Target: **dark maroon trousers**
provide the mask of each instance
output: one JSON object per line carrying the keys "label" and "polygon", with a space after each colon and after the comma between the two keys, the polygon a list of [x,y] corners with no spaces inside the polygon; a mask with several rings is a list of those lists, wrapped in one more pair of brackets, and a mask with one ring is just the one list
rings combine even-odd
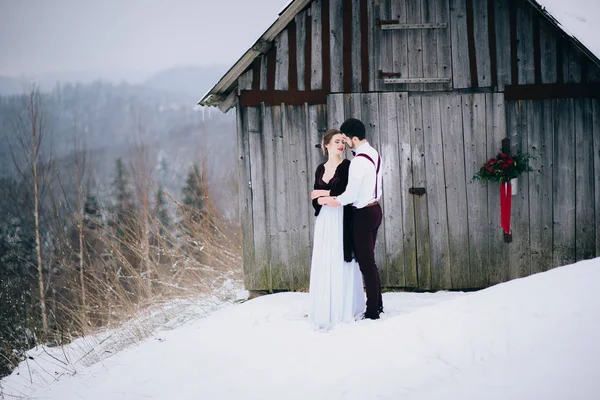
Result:
{"label": "dark maroon trousers", "polygon": [[354,247],[355,257],[359,265],[364,281],[367,299],[366,306],[366,315],[374,315],[379,313],[379,309],[383,306],[381,291],[381,282],[379,272],[375,262],[374,251],[378,229],[382,221],[382,210],[380,204],[375,205],[353,210],[353,225]]}

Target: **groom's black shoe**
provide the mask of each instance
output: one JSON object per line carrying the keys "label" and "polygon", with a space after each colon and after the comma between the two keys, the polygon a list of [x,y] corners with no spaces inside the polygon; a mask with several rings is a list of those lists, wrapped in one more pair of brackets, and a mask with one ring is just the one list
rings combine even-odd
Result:
{"label": "groom's black shoe", "polygon": [[363,314],[362,319],[369,319],[376,320],[380,318],[379,312],[368,312],[368,311]]}

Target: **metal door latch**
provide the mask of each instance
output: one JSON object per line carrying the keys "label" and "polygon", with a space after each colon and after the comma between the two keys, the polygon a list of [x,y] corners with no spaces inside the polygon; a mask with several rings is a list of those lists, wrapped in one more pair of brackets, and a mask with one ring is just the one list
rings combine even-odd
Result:
{"label": "metal door latch", "polygon": [[413,187],[409,188],[409,194],[420,196],[424,195],[426,193],[426,189],[421,187]]}

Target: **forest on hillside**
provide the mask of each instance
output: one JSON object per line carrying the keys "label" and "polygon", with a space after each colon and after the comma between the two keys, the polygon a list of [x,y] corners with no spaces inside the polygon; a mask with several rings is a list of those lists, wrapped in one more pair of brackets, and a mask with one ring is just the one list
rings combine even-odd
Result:
{"label": "forest on hillside", "polygon": [[51,92],[41,92],[35,88],[22,95],[0,96],[0,376],[6,375],[22,360],[24,350],[41,343],[61,344],[129,317],[138,309],[160,300],[206,292],[239,273],[239,242],[237,207],[237,173],[235,167],[235,118],[231,115],[196,107],[187,97],[137,85],[97,83],[57,85]]}

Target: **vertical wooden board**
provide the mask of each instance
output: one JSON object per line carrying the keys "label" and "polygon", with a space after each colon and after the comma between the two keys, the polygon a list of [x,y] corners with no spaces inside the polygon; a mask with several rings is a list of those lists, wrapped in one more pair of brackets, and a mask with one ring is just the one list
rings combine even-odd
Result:
{"label": "vertical wooden board", "polygon": [[[394,62],[393,58],[394,54],[394,49],[392,45],[392,39],[396,36],[396,32],[389,30],[382,30],[380,36],[380,42],[377,44],[380,48],[381,58],[380,67],[383,72],[397,72],[394,68]],[[388,20],[392,19],[391,12],[392,0],[382,0],[380,6],[380,20]],[[384,84],[382,89],[385,91],[389,91],[393,90],[394,85]]]}
{"label": "vertical wooden board", "polygon": [[587,75],[587,82],[594,83],[600,83],[600,66],[599,66],[594,63],[588,63],[589,67]]}
{"label": "vertical wooden board", "polygon": [[577,50],[570,40],[562,40],[561,45],[563,49],[563,75],[565,83],[581,83],[581,54],[578,49]]}
{"label": "vertical wooden board", "polygon": [[[509,245],[503,242],[503,233],[500,224],[500,219],[499,184],[495,183],[487,184],[488,190],[489,250],[489,258],[488,275],[490,285],[508,281],[508,259]],[[501,140],[507,137],[506,116],[504,97],[502,93],[486,94],[487,140],[487,157],[482,162],[497,155],[501,148]]]}
{"label": "vertical wooden board", "polygon": [[446,205],[446,188],[444,165],[444,153],[442,135],[442,126],[440,106],[440,98],[444,95],[436,97],[422,97],[423,132],[425,153],[425,158],[427,205],[429,221],[431,265],[431,289],[436,290],[452,288],[451,264],[448,231],[448,217]]}
{"label": "vertical wooden board", "polygon": [[[408,71],[408,32],[405,30],[395,30],[381,33],[385,35],[389,34],[391,36],[392,58],[392,68],[389,70],[401,74],[397,77],[406,78],[409,76]],[[394,20],[398,20],[399,23],[407,23],[407,13],[406,0],[390,0],[390,19]],[[408,86],[405,84],[386,85],[389,90],[398,91],[406,91]]]}
{"label": "vertical wooden board", "polygon": [[[431,121],[423,118],[422,97],[410,96],[406,93],[400,93],[398,101],[398,131],[400,135],[402,168],[407,169],[409,175],[406,180],[401,183],[403,202],[409,211],[411,201],[414,211],[414,243],[405,239],[407,251],[411,251],[412,247],[416,247],[417,257],[416,261],[417,269],[418,288],[422,290],[431,290],[431,251],[429,229],[429,219],[427,211],[427,201],[429,193],[422,196],[412,195],[408,192],[411,187],[420,188],[427,188],[427,172],[425,166],[425,150],[424,131],[431,133]],[[409,176],[412,170],[412,182]]]}
{"label": "vertical wooden board", "polygon": [[511,49],[510,26],[510,21],[509,2],[514,0],[495,0],[495,11],[496,51],[498,86],[498,91],[504,91],[504,86],[511,84],[512,77],[511,70]]}
{"label": "vertical wooden board", "polygon": [[255,290],[259,289],[256,271],[254,245],[254,234],[252,204],[252,195],[250,187],[251,178],[250,163],[249,138],[246,113],[247,109],[240,106],[238,97],[236,109],[237,135],[238,168],[239,184],[238,188],[239,192],[239,206],[240,224],[242,232],[242,240],[244,285],[246,290]]}
{"label": "vertical wooden board", "polygon": [[[423,52],[422,29],[413,29],[408,31],[408,78],[420,78],[424,77],[423,72]],[[408,23],[422,23],[421,8],[421,0],[411,0],[406,2],[407,20]],[[423,91],[423,84],[409,84],[407,90],[410,91]]]}
{"label": "vertical wooden board", "polygon": [[275,85],[274,90],[288,90],[289,84],[288,80],[289,70],[289,57],[288,34],[287,28],[285,29],[275,38],[276,54]]}
{"label": "vertical wooden board", "polygon": [[406,287],[403,242],[403,219],[400,186],[400,168],[398,134],[398,117],[396,113],[396,93],[379,93],[380,144],[379,149],[382,158],[385,162],[381,171],[382,177],[382,195],[385,206],[383,217],[385,221],[385,244],[387,264],[387,273],[382,276],[382,283],[387,287]]}
{"label": "vertical wooden board", "polygon": [[350,96],[349,103],[349,110],[348,107],[345,111],[345,117],[348,118],[352,117],[362,120],[362,94],[354,94]]}
{"label": "vertical wooden board", "polygon": [[310,259],[311,255],[309,239],[309,208],[306,200],[310,194],[304,189],[308,186],[307,155],[302,149],[305,138],[305,118],[302,106],[286,106],[286,111],[284,124],[288,127],[284,127],[284,144],[286,140],[286,135],[289,134],[289,140],[290,152],[287,158],[288,182],[287,188],[288,200],[288,214],[287,212],[289,248],[293,248],[294,258],[290,260],[292,283],[291,290],[304,290],[308,288]]}
{"label": "vertical wooden board", "polygon": [[[400,183],[399,191],[395,195],[395,201],[401,202],[404,261],[404,271],[406,287],[413,288],[419,287],[419,272],[417,268],[418,257],[428,262],[428,254],[417,254],[417,234],[415,222],[415,197],[408,192],[413,185],[413,168],[412,163],[413,151],[411,139],[413,130],[422,138],[422,113],[420,101],[418,101],[418,107],[412,107],[408,93],[395,93],[396,100],[397,138],[399,145],[399,167]],[[421,205],[426,202],[426,198],[421,198]],[[423,265],[427,268],[425,261]]]}
{"label": "vertical wooden board", "polygon": [[459,89],[471,87],[469,56],[467,37],[466,8],[466,0],[450,0],[450,19],[452,59],[453,85],[454,89]]}
{"label": "vertical wooden board", "polygon": [[600,100],[596,99],[592,99],[592,116],[593,134],[592,132],[594,148],[593,155],[594,153],[594,178],[595,200],[595,211],[596,253],[596,257],[600,257]]}
{"label": "vertical wooden board", "polygon": [[343,65],[344,61],[343,52],[343,32],[344,28],[343,13],[343,7],[342,0],[329,0],[330,34],[330,51],[331,91],[333,93],[343,93]]}
{"label": "vertical wooden board", "polygon": [[445,23],[449,24],[447,29],[436,29],[437,39],[437,59],[438,77],[450,78],[450,83],[446,84],[441,84],[436,86],[432,85],[432,90],[447,90],[453,88],[452,59],[451,30],[449,2],[448,0],[440,1],[433,0],[434,2],[435,14],[436,22]]}
{"label": "vertical wooden board", "polygon": [[255,280],[256,288],[260,290],[273,290],[269,265],[269,245],[266,222],[267,218],[266,211],[266,193],[265,168],[264,145],[262,135],[261,113],[259,107],[247,107],[247,123],[249,134],[249,143],[251,174],[252,203],[255,255]]}
{"label": "vertical wooden board", "polygon": [[398,121],[401,146],[402,150],[401,159],[403,163],[401,167],[412,171],[412,183],[408,176],[406,182],[402,181],[401,188],[402,195],[407,198],[402,202],[408,206],[412,199],[414,214],[415,244],[406,243],[410,246],[416,246],[416,260],[417,268],[418,288],[422,290],[432,290],[431,265],[431,254],[428,209],[427,205],[429,194],[420,196],[408,194],[409,187],[426,188],[427,180],[425,156],[426,154],[424,136],[424,124],[427,125],[427,132],[431,133],[431,123],[423,118],[422,98],[415,96],[408,97],[408,93],[401,93],[398,102]]}
{"label": "vertical wooden board", "polygon": [[[511,219],[511,229],[513,236],[513,241],[509,245],[509,279],[514,279],[530,275],[531,256],[530,249],[529,204],[529,178],[528,174],[522,174],[518,179],[518,187],[515,195],[512,196]],[[511,102],[507,112],[507,125],[511,140],[511,153],[516,154],[526,152],[528,148],[527,139],[529,130],[532,129],[531,107],[532,101],[523,102],[517,101]]]}
{"label": "vertical wooden board", "polygon": [[554,26],[544,18],[540,18],[540,40],[541,58],[540,62],[541,68],[541,79],[542,83],[557,83],[557,58],[556,54],[557,50],[557,45],[556,36],[558,32]]}
{"label": "vertical wooden board", "polygon": [[490,42],[488,24],[488,1],[474,0],[473,3],[473,21],[475,44],[475,49],[477,66],[478,80],[479,87],[488,87],[492,86],[490,56]]}
{"label": "vertical wooden board", "polygon": [[[362,99],[363,95],[359,93],[350,94],[344,95],[344,115],[343,120],[350,118],[354,118],[362,120]],[[347,147],[345,154],[345,158],[350,159],[352,158],[351,149]],[[339,125],[334,126],[339,129]]]}
{"label": "vertical wooden board", "polygon": [[[362,121],[365,125],[366,129],[366,137],[368,141],[378,152],[381,151],[380,126],[379,116],[378,97],[378,93],[368,93],[362,95],[363,102],[362,109]],[[383,220],[378,232],[375,253],[375,260],[383,278],[387,273],[388,268],[386,256],[385,220]],[[385,199],[382,196],[380,203],[385,216]],[[386,160],[382,158],[382,166],[385,167]],[[382,187],[382,195],[386,189]]]}
{"label": "vertical wooden board", "polygon": [[302,91],[306,90],[305,85],[305,67],[306,59],[305,55],[306,47],[306,15],[307,11],[306,10],[299,13],[295,18],[297,43],[296,62],[298,81],[298,90]]}
{"label": "vertical wooden board", "polygon": [[327,96],[327,121],[328,129],[335,128],[339,128],[344,121],[344,95],[340,93],[341,94],[331,94]]}
{"label": "vertical wooden board", "polygon": [[576,261],[575,252],[575,193],[576,185],[575,166],[574,103],[573,99],[555,100],[554,114],[555,118],[554,158],[553,205],[553,266],[560,266],[570,264]]}
{"label": "vertical wooden board", "polygon": [[[437,49],[438,43],[438,29],[424,29],[422,32],[422,47],[423,69],[423,77],[438,77],[438,53]],[[436,22],[436,3],[440,1],[432,0],[421,0],[421,22],[428,23]],[[427,91],[442,90],[444,85],[434,84],[423,85],[423,90]]]}
{"label": "vertical wooden board", "polygon": [[531,84],[535,83],[535,75],[533,35],[532,8],[528,3],[521,2],[517,7],[517,46],[518,68],[518,78],[519,84]]}
{"label": "vertical wooden board", "polygon": [[281,141],[280,123],[274,122],[279,120],[278,107],[267,106],[261,105],[262,130],[264,149],[266,208],[266,218],[264,224],[267,231],[269,246],[269,269],[273,278],[273,288],[281,287],[281,271],[286,269],[288,262],[287,238],[285,234],[285,216],[287,212],[287,203],[280,201],[282,192],[285,197],[286,189],[286,180],[282,170],[278,164],[282,158],[283,145]]}
{"label": "vertical wooden board", "polygon": [[467,210],[464,144],[462,121],[462,106],[460,96],[452,95],[440,97],[440,105],[443,149],[444,171],[446,178],[446,197],[447,205],[450,257],[453,289],[470,288],[470,270],[468,236],[468,215]]}
{"label": "vertical wooden board", "polygon": [[[489,263],[488,212],[488,187],[475,181],[467,185],[468,233],[470,268],[470,288],[482,288],[487,286],[488,282],[487,270]],[[464,135],[465,167],[466,178],[469,182],[474,174],[478,172],[487,155],[486,116],[486,94],[476,94],[462,96],[462,111]]]}
{"label": "vertical wooden board", "polygon": [[267,61],[268,59],[265,53],[264,55],[260,56],[261,58],[260,79],[260,90],[267,90],[267,80],[268,63]]}
{"label": "vertical wooden board", "polygon": [[361,50],[361,29],[360,0],[352,0],[352,25],[351,23],[352,34],[352,92],[360,92],[362,88],[362,73]]}
{"label": "vertical wooden board", "polygon": [[238,79],[238,95],[243,90],[252,90],[253,72],[251,69],[241,75]]}
{"label": "vertical wooden board", "polygon": [[577,149],[577,156],[575,160],[576,181],[575,186],[575,194],[576,232],[575,236],[576,248],[576,261],[595,258],[596,248],[595,206],[594,201],[595,190],[594,185],[594,155],[592,105],[591,99],[574,99],[575,111],[575,149]]}
{"label": "vertical wooden board", "polygon": [[282,150],[282,157],[278,163],[278,167],[284,175],[286,183],[286,191],[279,200],[287,202],[287,214],[282,224],[283,229],[286,233],[285,238],[289,257],[288,264],[279,270],[272,269],[273,285],[273,290],[289,289],[293,289],[294,272],[299,269],[299,250],[296,242],[298,229],[299,217],[299,212],[297,204],[300,195],[298,186],[294,180],[295,175],[293,165],[295,144],[292,135],[292,128],[290,122],[290,107],[283,104],[280,106],[275,106],[275,126],[279,127],[277,134],[281,136]]}
{"label": "vertical wooden board", "polygon": [[381,68],[381,48],[379,44],[381,43],[381,30],[377,25],[377,19],[380,18],[380,1],[368,1],[367,5],[369,26],[368,32],[369,32],[368,42],[369,50],[369,91],[383,91],[383,81],[379,76],[379,71]]}
{"label": "vertical wooden board", "polygon": [[554,120],[551,100],[544,100],[534,103],[532,111],[532,128],[527,130],[528,153],[534,157],[530,162],[533,170],[529,175],[529,199],[531,262],[531,274],[548,270],[552,264],[552,252],[548,250],[552,248],[552,174],[554,127]]}
{"label": "vertical wooden board", "polygon": [[322,89],[323,70],[322,65],[322,37],[323,37],[321,16],[322,18],[322,9],[321,0],[314,0],[311,5],[311,23],[312,21],[311,30],[312,34],[311,43],[311,90],[318,90]]}

